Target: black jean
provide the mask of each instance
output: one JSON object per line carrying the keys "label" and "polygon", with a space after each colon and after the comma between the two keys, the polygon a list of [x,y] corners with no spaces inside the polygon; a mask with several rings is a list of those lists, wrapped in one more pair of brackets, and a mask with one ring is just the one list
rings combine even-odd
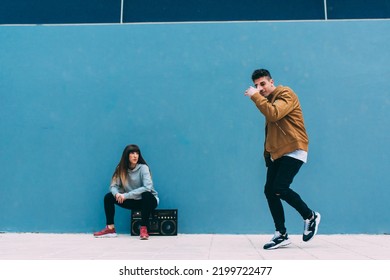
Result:
{"label": "black jean", "polygon": [[109,225],[114,224],[115,204],[123,208],[131,210],[141,210],[141,226],[147,226],[149,218],[151,213],[157,206],[157,201],[153,194],[149,192],[142,193],[142,199],[140,200],[126,199],[122,204],[118,203],[110,191],[105,195],[104,200],[104,207],[106,218],[106,224]]}
{"label": "black jean", "polygon": [[274,221],[276,231],[283,233],[286,232],[284,211],[281,199],[285,201],[291,206],[299,212],[303,219],[307,219],[311,217],[312,211],[295,191],[290,188],[291,183],[301,167],[303,162],[297,159],[287,156],[283,156],[270,164],[267,170],[267,177],[264,192],[267,199],[270,211]]}

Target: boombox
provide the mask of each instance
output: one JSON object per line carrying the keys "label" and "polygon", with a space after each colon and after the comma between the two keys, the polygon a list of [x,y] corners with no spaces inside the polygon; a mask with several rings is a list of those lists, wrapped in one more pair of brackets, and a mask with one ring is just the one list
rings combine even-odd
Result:
{"label": "boombox", "polygon": [[[149,235],[163,235],[168,236],[177,235],[178,225],[177,226],[178,210],[176,209],[155,209],[151,214],[149,220],[148,231]],[[140,233],[141,215],[141,211],[131,211],[131,236],[138,236]]]}

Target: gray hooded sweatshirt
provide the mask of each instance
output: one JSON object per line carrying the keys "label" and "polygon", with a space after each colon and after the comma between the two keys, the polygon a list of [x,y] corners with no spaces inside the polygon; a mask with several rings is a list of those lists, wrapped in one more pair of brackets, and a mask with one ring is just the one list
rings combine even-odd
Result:
{"label": "gray hooded sweatshirt", "polygon": [[154,189],[150,171],[148,166],[144,164],[137,164],[134,170],[128,169],[127,180],[127,185],[122,185],[120,178],[116,178],[112,181],[110,186],[110,190],[114,197],[118,193],[124,194],[126,199],[131,199],[138,200],[142,199],[141,194],[145,192],[151,192],[159,203],[158,193]]}

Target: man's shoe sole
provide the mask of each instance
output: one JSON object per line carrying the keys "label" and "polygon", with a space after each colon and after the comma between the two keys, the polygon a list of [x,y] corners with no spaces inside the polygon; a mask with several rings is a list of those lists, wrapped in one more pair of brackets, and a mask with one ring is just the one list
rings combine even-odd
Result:
{"label": "man's shoe sole", "polygon": [[271,247],[267,248],[265,248],[263,247],[264,250],[269,250],[276,249],[278,248],[287,246],[291,244],[291,241],[290,240],[286,240],[282,242]]}

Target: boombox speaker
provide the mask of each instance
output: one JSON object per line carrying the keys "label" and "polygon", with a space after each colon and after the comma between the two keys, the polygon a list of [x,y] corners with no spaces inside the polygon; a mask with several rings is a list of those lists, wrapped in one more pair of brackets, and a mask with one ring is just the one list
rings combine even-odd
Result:
{"label": "boombox speaker", "polygon": [[[178,209],[155,209],[152,213],[149,222],[148,231],[149,235],[157,235],[170,236],[177,235],[178,227],[177,221],[178,215]],[[131,213],[131,236],[138,236],[140,233],[141,215],[141,211],[134,211],[134,209]]]}

